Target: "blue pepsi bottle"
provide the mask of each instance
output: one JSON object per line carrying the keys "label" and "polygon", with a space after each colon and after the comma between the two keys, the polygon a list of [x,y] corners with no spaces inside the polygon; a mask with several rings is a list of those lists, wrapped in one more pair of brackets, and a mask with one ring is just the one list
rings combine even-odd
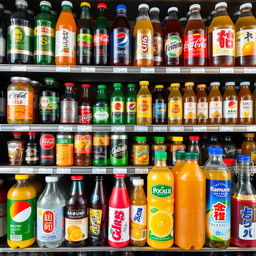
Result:
{"label": "blue pepsi bottle", "polygon": [[116,12],[116,18],[112,26],[110,38],[110,65],[115,66],[115,65],[122,66],[126,66],[131,65],[132,59],[132,45],[131,38],[132,40],[131,31],[131,27],[128,20],[126,12],[127,12],[127,8],[126,5],[120,4],[121,5],[117,5]]}

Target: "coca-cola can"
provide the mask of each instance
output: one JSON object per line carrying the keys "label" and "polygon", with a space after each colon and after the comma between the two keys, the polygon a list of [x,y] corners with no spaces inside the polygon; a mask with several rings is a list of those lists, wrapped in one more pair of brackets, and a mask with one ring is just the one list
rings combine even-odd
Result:
{"label": "coca-cola can", "polygon": [[54,166],[56,163],[56,143],[55,134],[53,133],[41,133],[40,136],[39,145],[40,143],[40,165],[49,166]]}

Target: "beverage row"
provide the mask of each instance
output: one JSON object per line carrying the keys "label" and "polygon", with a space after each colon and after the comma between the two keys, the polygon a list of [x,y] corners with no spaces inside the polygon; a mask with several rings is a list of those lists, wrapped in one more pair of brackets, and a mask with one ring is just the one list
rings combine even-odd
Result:
{"label": "beverage row", "polygon": [[[96,176],[88,201],[85,191],[88,181],[84,185],[82,176],[71,176],[72,183],[70,191],[66,198],[67,185],[58,187],[58,176],[46,176],[46,187],[42,193],[38,188],[43,186],[35,182],[35,178],[28,175],[15,175],[17,183],[8,190],[7,197],[5,190],[1,188],[1,198],[4,208],[7,199],[7,223],[3,213],[2,220],[2,237],[7,229],[7,244],[13,248],[22,248],[30,246],[37,240],[38,247],[60,247],[64,241],[68,246],[77,247],[88,245],[100,246],[108,244],[113,247],[124,247],[130,244],[134,246],[143,246],[147,243],[151,247],[158,249],[168,249],[175,243],[179,247],[186,250],[193,249],[198,250],[205,246],[216,248],[226,248],[231,244],[241,247],[256,247],[255,217],[256,203],[256,191],[251,182],[251,174],[253,170],[250,155],[238,155],[236,169],[237,177],[232,178],[231,173],[222,160],[223,148],[209,148],[209,158],[202,171],[197,163],[198,153],[192,152],[185,152],[185,160],[178,160],[171,171],[166,164],[167,152],[156,152],[156,163],[147,176],[147,198],[144,189],[144,180],[139,177],[133,177],[127,191],[125,180],[125,174],[115,174],[115,184],[108,200],[107,194],[103,180],[103,176]],[[36,203],[37,192],[39,197]]]}
{"label": "beverage row", "polygon": [[42,87],[36,82],[31,82],[29,78],[21,77],[11,77],[11,83],[7,89],[7,104],[3,91],[0,112],[4,123],[5,110],[7,105],[7,123],[11,124],[50,123],[77,124],[123,124],[142,125],[161,124],[179,125],[184,124],[188,125],[205,124],[217,125],[224,124],[230,125],[239,124],[247,125],[256,123],[256,90],[251,94],[250,87],[251,83],[247,81],[241,82],[237,93],[235,87],[236,83],[231,81],[225,83],[225,88],[222,96],[220,89],[220,82],[211,82],[209,94],[207,91],[206,84],[197,84],[196,93],[194,89],[194,82],[186,82],[184,88],[180,89],[180,83],[171,83],[169,88],[166,89],[162,84],[155,85],[151,93],[149,89],[149,81],[140,81],[140,90],[137,92],[135,84],[128,84],[125,95],[123,92],[123,85],[120,83],[113,83],[113,92],[109,98],[106,85],[98,85],[97,94],[94,99],[90,84],[82,84],[80,88],[75,87],[74,83],[65,83],[65,93],[60,98],[60,92],[54,78],[46,78]]}
{"label": "beverage row", "polygon": [[[109,65],[159,66],[163,65],[170,66],[232,66],[236,65],[243,66],[256,66],[256,20],[251,11],[253,4],[247,3],[240,5],[240,15],[235,25],[227,14],[227,2],[220,2],[215,5],[215,13],[212,17],[208,29],[200,14],[201,6],[195,3],[189,7],[189,19],[183,31],[178,18],[178,7],[169,7],[164,31],[159,19],[160,9],[156,7],[151,8],[149,13],[149,6],[141,3],[138,8],[139,13],[133,30],[127,18],[127,7],[123,4],[117,5],[116,12],[116,17],[110,29],[107,13],[107,6],[104,2],[97,5],[98,13],[95,23],[90,13],[91,5],[87,2],[81,2],[81,15],[77,25],[72,10],[73,6],[70,1],[62,1],[62,11],[56,22],[56,17],[51,14],[51,3],[47,1],[40,1],[41,12],[33,19],[27,11],[28,3],[24,0],[18,0],[16,3],[17,11],[10,15],[7,20],[7,62],[13,64],[28,64],[32,63],[49,65],[53,64],[60,65]],[[1,52],[3,62],[5,54],[5,43],[2,39]],[[5,31],[4,17],[1,13],[2,18],[1,27]]]}

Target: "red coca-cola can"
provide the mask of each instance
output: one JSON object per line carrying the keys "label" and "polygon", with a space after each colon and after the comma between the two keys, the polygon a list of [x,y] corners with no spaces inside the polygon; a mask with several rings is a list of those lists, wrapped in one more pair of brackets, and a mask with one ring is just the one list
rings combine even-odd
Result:
{"label": "red coca-cola can", "polygon": [[52,166],[56,165],[56,143],[55,134],[53,133],[41,133],[40,136],[39,145],[40,143],[40,165],[48,166]]}

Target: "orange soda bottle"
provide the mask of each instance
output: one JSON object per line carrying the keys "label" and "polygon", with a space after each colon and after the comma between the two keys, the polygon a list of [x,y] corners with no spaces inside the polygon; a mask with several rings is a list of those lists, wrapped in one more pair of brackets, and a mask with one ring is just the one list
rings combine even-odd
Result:
{"label": "orange soda bottle", "polygon": [[197,106],[197,98],[193,90],[194,84],[193,82],[186,82],[185,85],[185,91],[183,97],[183,102],[184,108],[183,106],[184,115],[183,113],[184,120],[184,124],[187,125],[195,125],[197,121],[196,115],[197,117],[197,110],[196,112]]}

